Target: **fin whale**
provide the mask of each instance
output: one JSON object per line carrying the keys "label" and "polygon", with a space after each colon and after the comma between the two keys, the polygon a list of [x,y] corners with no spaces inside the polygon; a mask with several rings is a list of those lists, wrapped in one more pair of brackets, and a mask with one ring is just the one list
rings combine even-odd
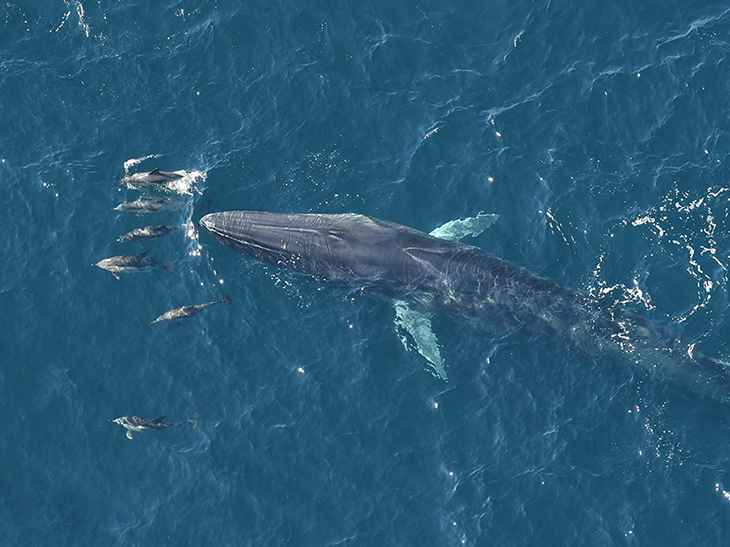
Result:
{"label": "fin whale", "polygon": [[473,246],[432,236],[405,226],[356,214],[288,214],[248,211],[229,211],[205,215],[199,222],[215,239],[247,256],[321,280],[353,287],[372,297],[410,303],[421,309],[482,325],[492,332],[521,330],[529,334],[560,338],[591,355],[610,353],[619,354],[661,376],[688,386],[694,391],[730,403],[730,367],[724,362],[706,355],[692,344],[685,344],[665,330],[612,304],[571,289],[551,280],[538,276]]}

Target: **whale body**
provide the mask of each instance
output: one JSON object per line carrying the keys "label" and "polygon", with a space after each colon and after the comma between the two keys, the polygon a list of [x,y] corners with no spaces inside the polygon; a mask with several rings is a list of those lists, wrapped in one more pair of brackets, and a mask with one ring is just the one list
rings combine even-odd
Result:
{"label": "whale body", "polygon": [[689,385],[693,390],[730,402],[730,368],[723,362],[705,355],[699,348],[686,344],[663,329],[610,303],[571,289],[551,280],[538,276],[473,246],[438,238],[405,226],[356,214],[287,214],[247,211],[230,211],[205,215],[199,222],[215,239],[247,256],[321,280],[353,287],[372,297],[408,302],[429,312],[444,314],[454,319],[477,324],[493,332],[523,331],[530,335],[559,338],[591,355],[614,353],[672,380]]}

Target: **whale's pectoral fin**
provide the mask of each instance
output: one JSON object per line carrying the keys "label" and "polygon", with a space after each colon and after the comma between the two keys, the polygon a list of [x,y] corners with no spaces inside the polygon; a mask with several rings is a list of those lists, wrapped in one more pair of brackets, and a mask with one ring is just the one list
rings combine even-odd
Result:
{"label": "whale's pectoral fin", "polygon": [[451,241],[457,241],[469,235],[475,237],[481,234],[485,230],[493,225],[500,216],[496,214],[486,214],[480,211],[476,217],[468,217],[464,219],[455,220],[448,222],[432,231],[429,235]]}
{"label": "whale's pectoral fin", "polygon": [[127,430],[126,435],[128,439],[132,440],[133,438],[133,432],[131,430]]}
{"label": "whale's pectoral fin", "polygon": [[[412,339],[412,343],[409,348],[408,337],[402,335],[401,339],[406,350],[412,349],[414,344],[416,349],[428,362],[430,372],[439,379],[447,380],[447,375],[437,339],[431,328],[431,315],[411,309],[405,301],[397,300],[393,302],[396,312],[395,324],[397,329],[405,330]],[[480,211],[476,216],[451,221],[432,231],[429,235],[451,241],[457,241],[469,235],[475,237],[494,224],[499,218],[497,214],[486,214]]]}
{"label": "whale's pectoral fin", "polygon": [[[397,329],[403,329],[411,336],[417,350],[429,363],[429,371],[439,379],[447,380],[447,375],[443,361],[441,357],[438,341],[431,328],[431,322],[430,315],[410,308],[406,302],[398,300],[393,303],[396,311],[395,321]],[[406,349],[410,349],[408,345],[407,338],[403,335],[402,341]]]}

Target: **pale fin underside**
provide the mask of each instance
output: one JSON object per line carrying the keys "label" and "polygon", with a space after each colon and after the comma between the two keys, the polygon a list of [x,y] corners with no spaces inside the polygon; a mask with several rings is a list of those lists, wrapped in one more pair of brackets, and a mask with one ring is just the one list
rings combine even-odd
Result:
{"label": "pale fin underside", "polygon": [[469,217],[448,222],[432,231],[429,235],[451,241],[457,241],[469,235],[475,237],[481,234],[485,230],[493,225],[497,220],[499,215],[480,212],[474,217]]}
{"label": "pale fin underside", "polygon": [[[405,301],[397,300],[393,303],[396,311],[395,323],[397,329],[403,329],[410,335],[415,345],[416,350],[427,360],[430,372],[436,377],[443,380],[447,380],[445,365],[441,356],[438,341],[431,327],[431,314],[411,309]],[[495,214],[486,214],[482,212],[473,217],[451,221],[432,231],[430,235],[446,240],[457,241],[468,235],[475,237],[494,224],[499,216]],[[403,335],[401,339],[405,348],[410,349],[407,338]]]}
{"label": "pale fin underside", "polygon": [[[403,329],[411,336],[417,350],[428,362],[430,372],[439,379],[447,380],[447,374],[440,353],[438,341],[431,327],[431,315],[411,309],[406,302],[397,299],[394,303],[396,313],[395,322],[397,328]],[[405,348],[410,349],[406,336],[402,336],[401,339]]]}

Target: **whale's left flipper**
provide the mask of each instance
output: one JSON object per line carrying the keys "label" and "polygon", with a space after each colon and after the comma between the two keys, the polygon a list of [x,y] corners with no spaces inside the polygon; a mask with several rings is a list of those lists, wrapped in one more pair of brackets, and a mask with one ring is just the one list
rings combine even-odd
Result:
{"label": "whale's left flipper", "polygon": [[[408,332],[414,341],[417,351],[428,361],[430,372],[438,378],[444,380],[448,380],[443,360],[440,354],[439,343],[431,327],[431,315],[411,309],[405,301],[397,300],[393,303],[396,311],[395,323],[397,327],[403,329]],[[406,349],[410,349],[405,337],[400,338]]]}

